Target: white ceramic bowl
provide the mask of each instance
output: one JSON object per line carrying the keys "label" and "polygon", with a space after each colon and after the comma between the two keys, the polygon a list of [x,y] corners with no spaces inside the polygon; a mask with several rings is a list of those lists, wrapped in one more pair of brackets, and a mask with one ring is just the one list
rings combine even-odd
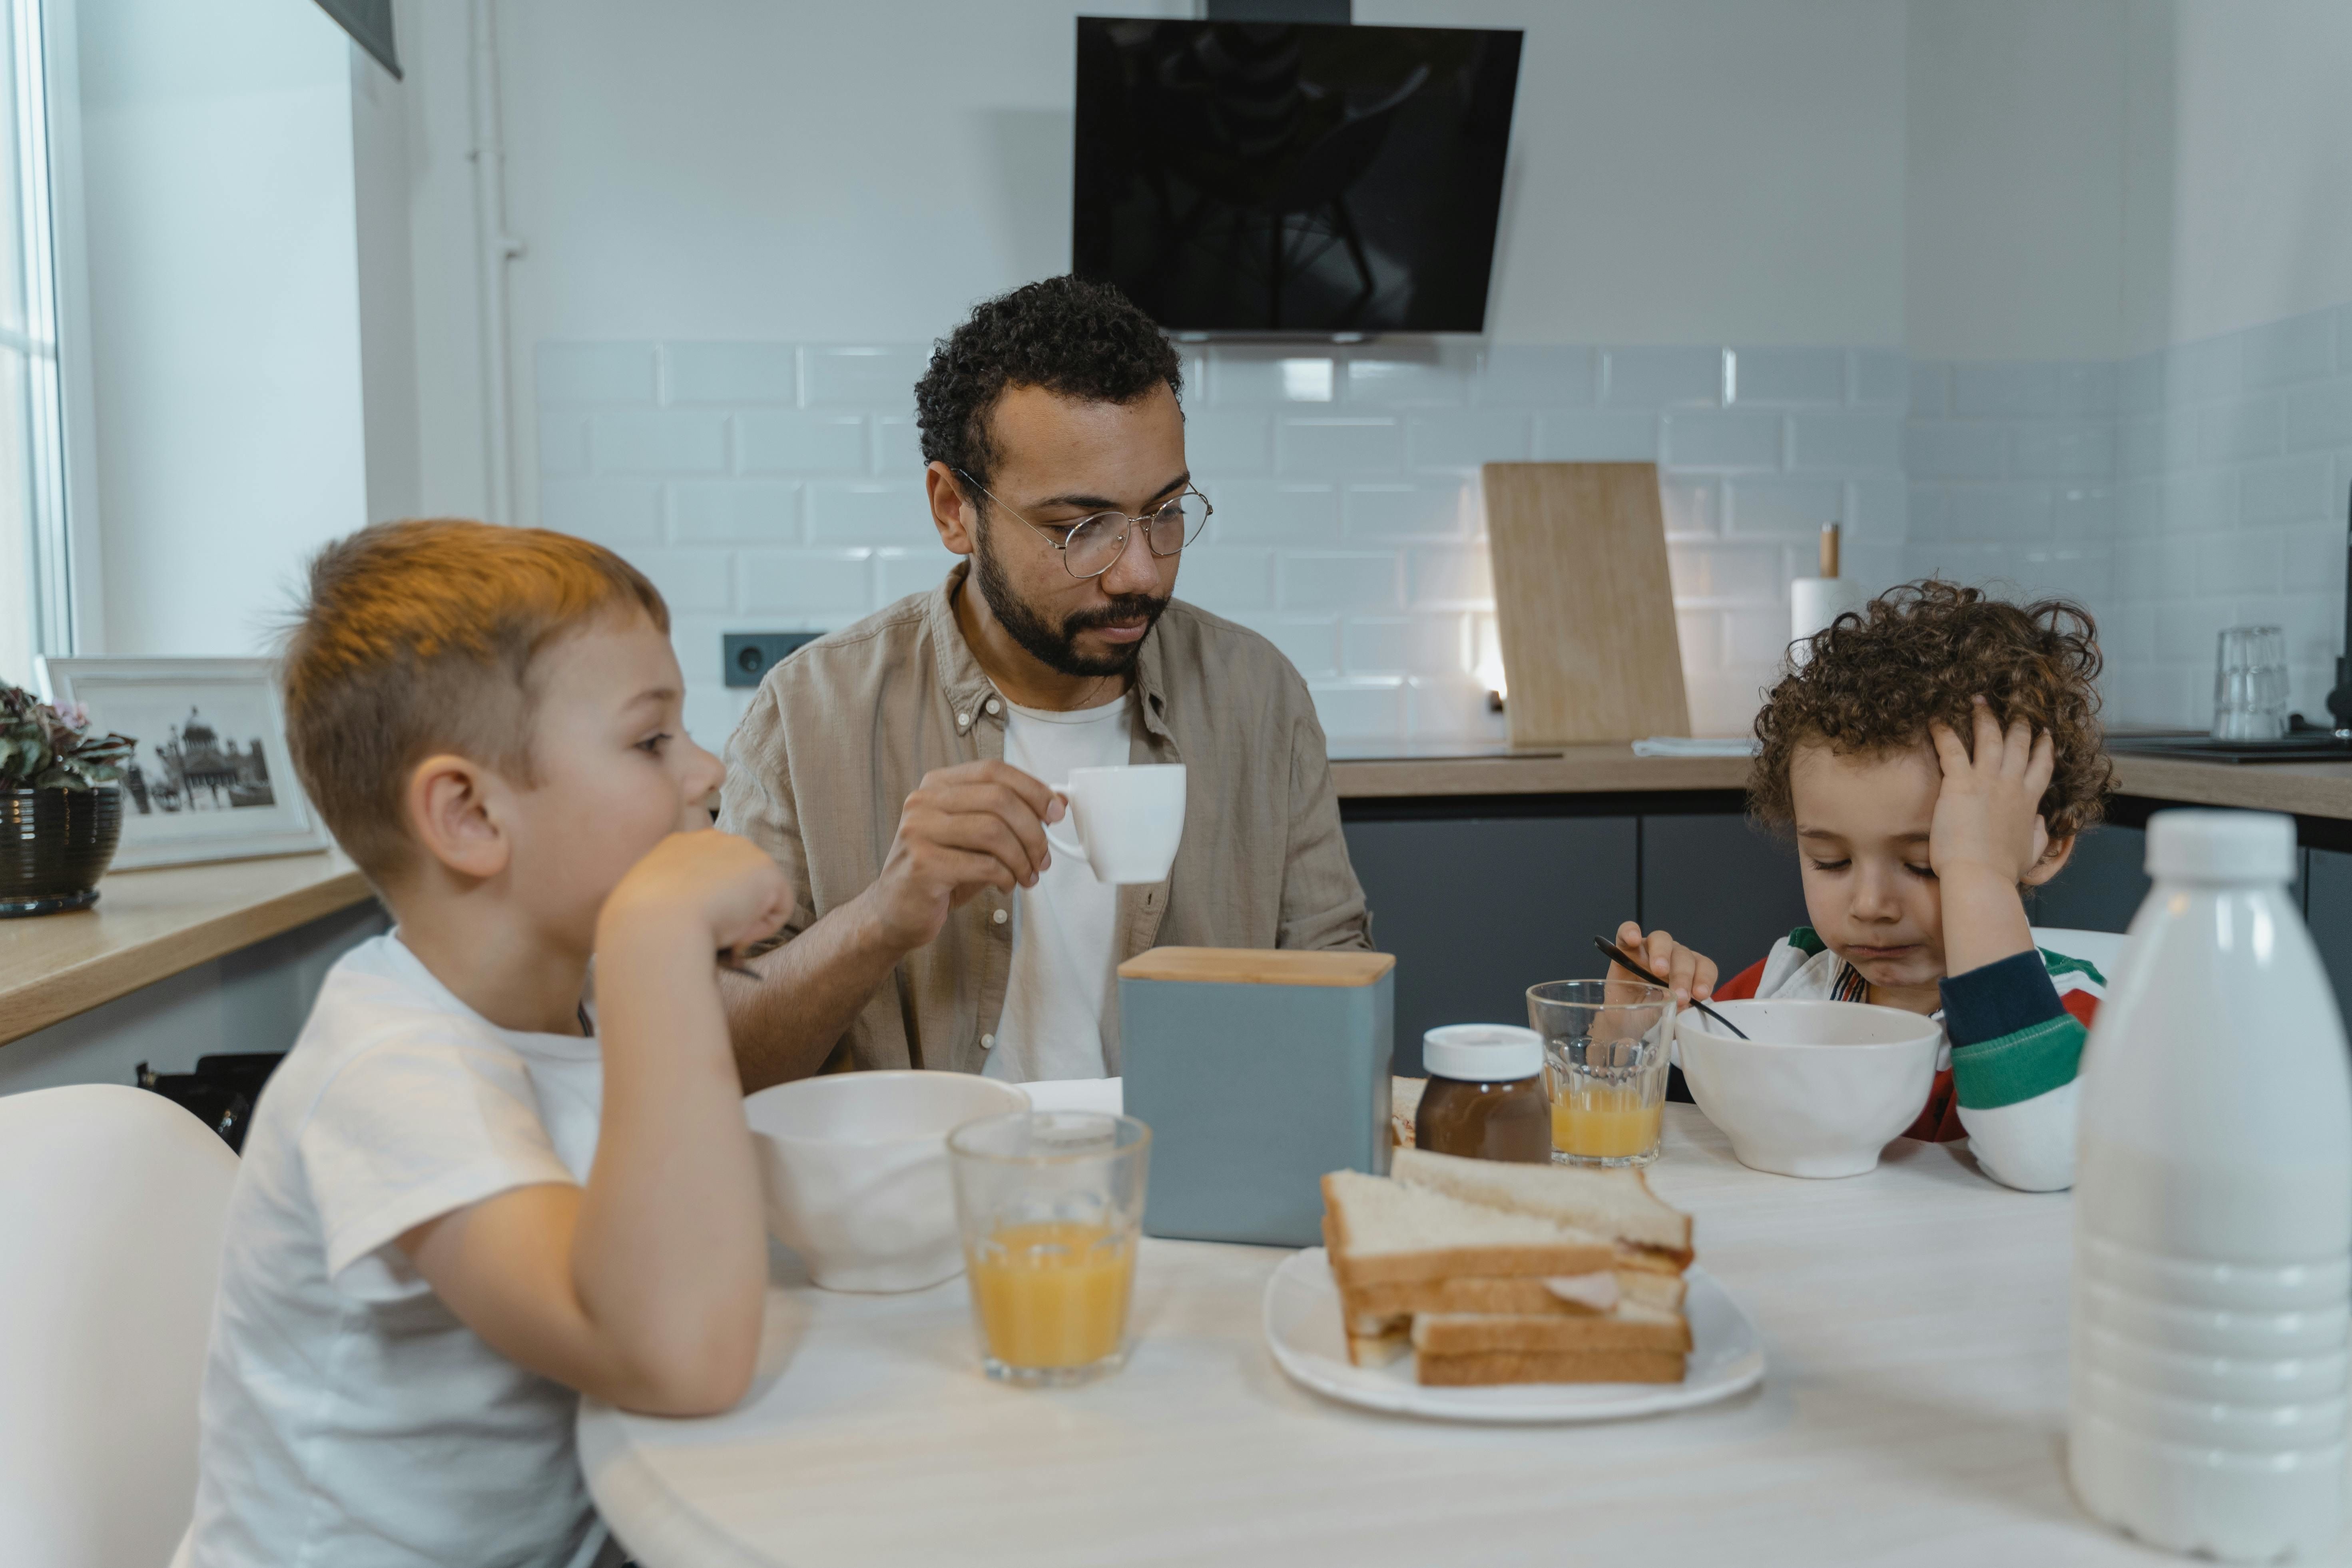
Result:
{"label": "white ceramic bowl", "polygon": [[1028,1098],[1018,1087],[971,1075],[932,1071],[868,1071],[820,1076],[772,1087],[744,1101],[761,1162],[769,1229],[802,1258],[818,1287],[843,1291],[892,1292],[921,1289],[952,1278],[963,1268],[945,1144],[946,1134],[963,1122],[1028,1109]]}
{"label": "white ceramic bowl", "polygon": [[1932,1086],[1941,1039],[1940,1026],[1929,1017],[1882,1005],[1822,1000],[1748,1000],[1711,1004],[1752,1037],[1743,1042],[1692,1007],[1677,1019],[1677,1057],[1694,1099],[1708,1119],[1727,1134],[1740,1163],[1759,1170],[1801,1177],[1843,1177],[1874,1169],[1884,1146],[1911,1124],[1924,1108]]}

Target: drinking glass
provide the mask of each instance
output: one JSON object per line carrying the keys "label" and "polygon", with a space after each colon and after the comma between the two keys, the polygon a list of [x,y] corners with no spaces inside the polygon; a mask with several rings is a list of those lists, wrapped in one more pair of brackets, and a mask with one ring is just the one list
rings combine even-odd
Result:
{"label": "drinking glass", "polygon": [[2284,631],[2275,626],[2225,628],[2219,636],[2212,739],[2230,741],[2263,741],[2279,739],[2287,732],[2288,675]]}
{"label": "drinking glass", "polygon": [[1148,1170],[1150,1129],[1133,1118],[1097,1111],[1023,1111],[966,1123],[947,1138],[957,1211],[982,1365],[989,1377],[1022,1384],[1060,1386],[1087,1383],[1123,1366],[1130,1348],[1129,1310]]}
{"label": "drinking glass", "polygon": [[1545,1038],[1547,1089],[1550,1097],[1555,1163],[1607,1166],[1647,1165],[1659,1152],[1674,1010],[1671,994],[1664,988],[1633,981],[1580,980],[1546,983],[1527,990],[1529,1026]]}

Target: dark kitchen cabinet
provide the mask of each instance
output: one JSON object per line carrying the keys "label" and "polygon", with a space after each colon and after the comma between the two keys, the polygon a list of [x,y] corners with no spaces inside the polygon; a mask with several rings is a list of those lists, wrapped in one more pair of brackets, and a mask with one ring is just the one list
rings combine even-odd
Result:
{"label": "dark kitchen cabinet", "polygon": [[2305,852],[2306,921],[2336,991],[2341,1006],[2352,1000],[2352,852],[2314,847]]}
{"label": "dark kitchen cabinet", "polygon": [[1601,964],[1590,938],[1636,914],[1639,824],[1632,816],[1515,816],[1496,817],[1359,816],[1345,823],[1349,851],[1372,911],[1374,945],[1398,956],[1394,990],[1397,1073],[1421,1075],[1421,1038],[1433,1026],[1463,1022],[1526,1023],[1525,989],[1540,981],[1597,974]]}
{"label": "dark kitchen cabinet", "polygon": [[1777,940],[1808,921],[1793,842],[1752,826],[1742,814],[1716,812],[1692,815],[1650,814],[1642,816],[1641,919],[1645,930],[1664,929],[1679,941],[1715,960],[1726,979],[1767,955]]}

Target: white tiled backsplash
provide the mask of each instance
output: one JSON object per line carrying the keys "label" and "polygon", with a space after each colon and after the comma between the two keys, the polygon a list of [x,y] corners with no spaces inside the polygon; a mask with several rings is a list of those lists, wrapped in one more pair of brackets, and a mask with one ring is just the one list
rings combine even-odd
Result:
{"label": "white tiled backsplash", "polygon": [[[1476,468],[1490,458],[1660,460],[1677,615],[1696,730],[1740,731],[1782,651],[1789,577],[1810,573],[1820,522],[1845,522],[1847,573],[1874,587],[1929,572],[2081,599],[2100,621],[2111,720],[2198,724],[2209,720],[2214,636],[2227,625],[2279,624],[2289,632],[2294,706],[2318,713],[2342,638],[2347,493],[2352,489],[2352,306],[2115,362],[1910,362],[1894,350],[1473,345],[1313,352],[1216,346],[1187,353],[1188,447],[1197,480],[1218,506],[1212,531],[1185,555],[1179,593],[1267,634],[1306,675],[1334,741],[1352,746],[1499,737],[1483,696],[1499,667]],[[648,572],[671,601],[698,731],[714,740],[732,724],[743,699],[718,684],[721,630],[831,628],[934,583],[949,563],[927,521],[910,398],[924,347],[719,343],[546,343],[538,354],[543,521],[610,542]]]}
{"label": "white tiled backsplash", "polygon": [[2013,582],[2023,593],[2057,592],[2083,600],[2097,616],[2108,669],[2104,689],[2111,721],[2210,724],[2217,633],[2232,625],[2277,625],[2286,630],[2292,664],[2291,705],[2319,717],[2343,642],[2347,492],[2352,492],[2352,306],[2289,319],[2116,363],[1915,363],[1906,460],[1911,483],[1907,572]]}
{"label": "white tiled backsplash", "polygon": [[[1845,523],[1847,572],[1878,587],[1898,578],[1906,563],[1903,428],[1911,370],[1901,353],[1885,349],[1519,346],[1450,342],[1343,350],[1187,347],[1185,400],[1192,475],[1217,509],[1209,532],[1184,554],[1177,593],[1270,637],[1307,679],[1326,729],[1343,748],[1501,737],[1484,694],[1500,668],[1477,470],[1488,459],[1660,461],[1675,602],[1695,728],[1701,733],[1743,731],[1788,637],[1787,580],[1812,573],[1820,525]],[[645,570],[668,598],[691,690],[688,721],[707,742],[730,729],[745,696],[719,686],[720,632],[835,627],[935,583],[952,562],[936,542],[925,504],[910,391],[929,355],[920,344],[541,343],[537,353],[542,523],[606,542]]]}

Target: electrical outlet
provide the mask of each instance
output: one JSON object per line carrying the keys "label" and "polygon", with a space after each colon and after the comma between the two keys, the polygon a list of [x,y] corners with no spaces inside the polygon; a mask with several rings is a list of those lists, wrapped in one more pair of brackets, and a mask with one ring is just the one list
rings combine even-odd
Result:
{"label": "electrical outlet", "polygon": [[722,634],[724,684],[730,688],[757,688],[771,667],[823,634],[808,631]]}

